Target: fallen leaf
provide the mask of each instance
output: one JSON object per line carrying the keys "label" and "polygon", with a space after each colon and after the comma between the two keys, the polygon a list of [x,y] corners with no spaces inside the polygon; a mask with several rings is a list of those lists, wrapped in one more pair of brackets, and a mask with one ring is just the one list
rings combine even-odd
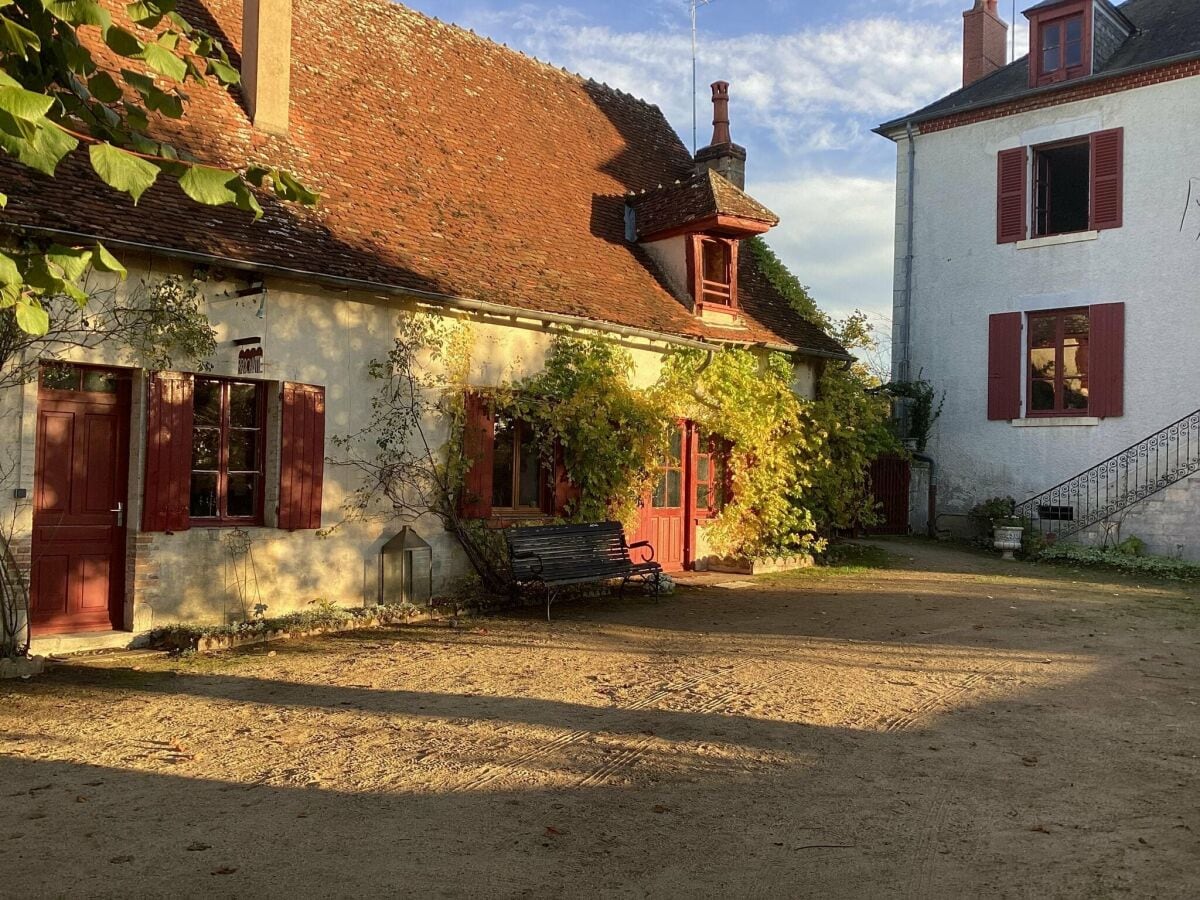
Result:
{"label": "fallen leaf", "polygon": [[205,851],[211,848],[211,845],[200,842],[192,842],[186,849],[189,851]]}
{"label": "fallen leaf", "polygon": [[121,855],[110,858],[110,863],[115,864],[122,864],[132,862],[134,858],[132,855]]}
{"label": "fallen leaf", "polygon": [[229,875],[238,871],[238,867],[233,867],[223,866],[212,871],[212,875]]}
{"label": "fallen leaf", "polygon": [[560,836],[564,833],[557,829],[552,826],[547,826],[544,833],[548,836]]}
{"label": "fallen leaf", "polygon": [[1038,765],[1038,758],[1034,756],[1022,756],[1022,762],[1025,766],[1029,767],[1033,767]]}
{"label": "fallen leaf", "polygon": [[669,811],[669,807],[662,805],[655,805],[653,808],[653,812],[659,814],[665,813]]}

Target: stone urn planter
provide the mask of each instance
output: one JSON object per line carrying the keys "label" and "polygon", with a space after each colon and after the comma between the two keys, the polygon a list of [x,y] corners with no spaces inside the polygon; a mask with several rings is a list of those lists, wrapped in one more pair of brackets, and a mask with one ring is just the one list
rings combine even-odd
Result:
{"label": "stone urn planter", "polygon": [[1014,553],[1022,548],[1023,529],[1021,526],[1003,525],[995,525],[993,529],[993,547],[1002,552],[1002,559],[1011,561],[1015,559]]}

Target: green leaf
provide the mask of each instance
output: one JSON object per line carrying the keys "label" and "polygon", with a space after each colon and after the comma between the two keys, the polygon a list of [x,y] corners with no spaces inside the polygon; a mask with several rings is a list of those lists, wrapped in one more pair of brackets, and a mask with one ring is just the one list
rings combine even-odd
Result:
{"label": "green leaf", "polygon": [[256,221],[263,216],[263,210],[257,199],[241,179],[234,179],[233,186],[237,196],[236,205],[239,209],[253,213],[254,217]]}
{"label": "green leaf", "polygon": [[17,266],[15,260],[0,251],[0,284],[9,285],[18,285],[23,283],[23,279]]}
{"label": "green leaf", "polygon": [[183,100],[176,94],[163,91],[155,86],[145,97],[146,107],[152,111],[157,111],[171,118],[181,118],[183,114]]}
{"label": "green leaf", "polygon": [[145,44],[138,57],[144,60],[149,67],[160,74],[180,83],[184,79],[186,72],[186,65],[183,60],[170,50],[158,43]]}
{"label": "green leaf", "polygon": [[0,89],[0,109],[8,113],[15,118],[35,124],[40,124],[53,104],[53,99],[45,94],[29,91],[19,87],[3,86]]}
{"label": "green leaf", "polygon": [[118,26],[113,25],[104,32],[105,43],[116,53],[127,58],[134,58],[143,52],[146,45],[130,32]]}
{"label": "green leaf", "polygon": [[41,305],[29,301],[19,300],[15,306],[15,316],[17,324],[20,329],[33,336],[43,336],[49,331],[49,315]]}
{"label": "green leaf", "polygon": [[43,0],[43,6],[55,17],[74,26],[92,25],[105,29],[111,26],[111,16],[94,0]]}
{"label": "green leaf", "polygon": [[114,103],[121,99],[122,91],[110,74],[102,71],[95,74],[88,81],[88,87],[94,97],[102,103]]}
{"label": "green leaf", "polygon": [[0,310],[9,308],[15,305],[21,296],[21,286],[16,284],[0,286]]}
{"label": "green leaf", "polygon": [[285,199],[308,206],[316,206],[320,196],[306,187],[291,173],[285,170],[280,170],[277,174],[277,185],[282,184],[284,192],[281,196]]}
{"label": "green leaf", "polygon": [[189,197],[200,203],[213,206],[237,203],[239,198],[234,185],[239,180],[236,174],[230,171],[206,166],[192,166],[179,180],[180,186]]}
{"label": "green leaf", "polygon": [[94,247],[92,262],[94,267],[99,271],[118,274],[121,280],[125,280],[128,274],[126,269],[102,244],[98,243]]}
{"label": "green leaf", "polygon": [[40,39],[36,33],[4,16],[0,16],[0,48],[6,48],[22,59],[27,59],[30,51],[40,51],[41,47]]}
{"label": "green leaf", "polygon": [[54,245],[45,253],[44,258],[52,273],[65,282],[72,283],[77,281],[82,277],[91,261],[92,253],[91,249],[65,247],[58,245]]}
{"label": "green leaf", "polygon": [[134,2],[126,5],[126,12],[132,22],[150,28],[156,27],[163,15],[157,4],[145,2]]}
{"label": "green leaf", "polygon": [[89,155],[92,166],[98,176],[111,187],[130,195],[135,204],[149,187],[153,185],[160,171],[157,166],[126,151],[107,143],[100,143],[89,146]]}
{"label": "green leaf", "polygon": [[207,62],[207,68],[208,74],[216,77],[222,84],[229,85],[235,85],[240,83],[241,79],[240,73],[236,68],[229,64],[217,59],[209,59]]}
{"label": "green leaf", "polygon": [[8,200],[8,196],[0,191],[0,209],[6,208]]}
{"label": "green leaf", "polygon": [[0,146],[25,165],[52,177],[60,160],[79,145],[77,140],[57,127],[47,123],[47,125],[37,129],[33,137],[29,139],[15,138],[0,128]]}

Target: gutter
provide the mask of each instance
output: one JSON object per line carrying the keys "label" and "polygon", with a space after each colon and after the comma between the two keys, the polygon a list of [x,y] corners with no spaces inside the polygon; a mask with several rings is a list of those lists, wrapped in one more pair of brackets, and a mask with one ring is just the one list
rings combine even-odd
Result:
{"label": "gutter", "polygon": [[1005,97],[982,100],[964,105],[927,114],[920,110],[907,117],[890,121],[876,127],[871,131],[894,141],[899,136],[901,127],[947,117],[1052,93],[1080,85],[1095,83],[1118,77],[1200,59],[1200,52],[1191,51],[1181,54],[1115,70],[1098,73],[1074,79],[1068,82],[1028,89]]}
{"label": "gutter", "polygon": [[911,339],[911,322],[913,278],[915,206],[915,174],[916,158],[915,133],[911,121],[905,124],[908,142],[907,153],[906,235],[905,280],[903,294],[900,303],[903,312],[899,361],[896,370],[900,382],[910,381],[911,367],[910,353]]}
{"label": "gutter", "polygon": [[18,225],[12,227],[72,240],[100,241],[110,246],[178,258],[190,262],[307,281],[343,290],[365,290],[435,304],[445,308],[495,317],[531,320],[662,343],[689,349],[708,351],[715,346],[761,346],[768,350],[823,358],[842,359],[851,358],[829,351],[804,349],[793,345],[745,341],[741,342],[695,339],[573,315],[537,311],[481,300],[403,287],[386,283],[326,274],[305,270],[127,240],[101,237],[85,233],[34,225]]}

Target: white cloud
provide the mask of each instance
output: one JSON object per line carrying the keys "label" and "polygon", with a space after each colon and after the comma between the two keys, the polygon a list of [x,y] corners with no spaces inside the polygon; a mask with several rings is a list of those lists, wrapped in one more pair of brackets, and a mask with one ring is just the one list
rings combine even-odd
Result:
{"label": "white cloud", "polygon": [[770,198],[770,206],[783,220],[767,237],[768,242],[811,290],[820,305],[836,316],[861,308],[883,317],[890,317],[894,246],[895,190],[894,179],[849,176],[825,172],[809,172],[787,180],[755,182],[751,187],[756,195]]}

